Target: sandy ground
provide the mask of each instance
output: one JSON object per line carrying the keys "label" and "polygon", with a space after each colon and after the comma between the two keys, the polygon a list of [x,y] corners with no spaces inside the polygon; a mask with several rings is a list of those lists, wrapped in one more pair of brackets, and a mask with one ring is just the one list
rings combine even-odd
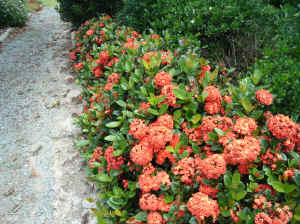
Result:
{"label": "sandy ground", "polygon": [[12,40],[4,42],[0,55],[0,224],[77,224],[94,223],[89,211],[92,206],[84,198],[94,196],[93,188],[87,183],[83,167],[84,161],[79,158],[79,152],[74,148],[73,141],[79,132],[73,123],[73,118],[81,113],[82,106],[76,97],[81,93],[79,87],[72,82],[72,77],[68,72],[68,48],[70,44],[70,25],[62,22],[54,8],[47,7],[32,16],[24,32]]}

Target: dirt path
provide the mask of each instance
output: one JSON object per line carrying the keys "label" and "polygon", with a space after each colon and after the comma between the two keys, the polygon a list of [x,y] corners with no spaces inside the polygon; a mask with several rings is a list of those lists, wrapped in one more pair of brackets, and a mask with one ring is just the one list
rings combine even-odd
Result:
{"label": "dirt path", "polygon": [[73,141],[78,132],[73,124],[73,117],[78,115],[81,111],[81,106],[76,97],[80,92],[79,87],[72,83],[67,67],[69,62],[67,56],[70,43],[70,26],[60,21],[59,16],[53,8],[46,8],[32,16],[24,33],[17,36],[14,40],[4,44],[0,56],[0,190],[0,224],[77,224],[91,223],[88,210],[91,205],[84,200],[93,191],[84,178],[83,163],[73,145]]}

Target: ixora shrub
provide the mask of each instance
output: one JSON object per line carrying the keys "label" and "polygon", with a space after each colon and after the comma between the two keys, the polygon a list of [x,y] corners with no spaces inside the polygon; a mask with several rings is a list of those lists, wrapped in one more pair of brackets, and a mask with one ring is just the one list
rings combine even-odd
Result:
{"label": "ixora shrub", "polygon": [[27,13],[24,6],[24,2],[20,0],[0,0],[0,29],[1,27],[18,26],[24,26],[28,17]]}
{"label": "ixora shrub", "polygon": [[78,27],[81,23],[102,13],[107,13],[111,15],[113,15],[121,8],[122,4],[122,0],[112,0],[108,1],[104,0],[96,0],[98,1],[90,0],[58,0],[59,4],[57,8],[59,13],[60,13],[61,17],[64,21],[70,22],[74,25],[72,26]]}
{"label": "ixora shrub", "polygon": [[237,223],[259,224],[272,223],[297,223],[300,219],[299,195],[300,191],[299,153],[300,139],[300,126],[287,116],[280,114],[271,114],[268,110],[274,99],[270,92],[255,85],[262,77],[256,73],[239,81],[237,86],[228,85],[226,74],[222,64],[213,68],[191,48],[187,44],[174,51],[168,51],[166,38],[155,34],[141,35],[132,29],[115,25],[107,15],[98,19],[93,19],[84,23],[76,33],[76,46],[70,50],[70,56],[74,63],[78,81],[83,87],[82,96],[85,100],[84,114],[76,121],[82,127],[83,138],[77,141],[77,146],[82,149],[82,154],[88,161],[89,180],[95,182],[99,188],[99,197],[93,210],[100,224],[115,224],[119,223],[138,224]]}

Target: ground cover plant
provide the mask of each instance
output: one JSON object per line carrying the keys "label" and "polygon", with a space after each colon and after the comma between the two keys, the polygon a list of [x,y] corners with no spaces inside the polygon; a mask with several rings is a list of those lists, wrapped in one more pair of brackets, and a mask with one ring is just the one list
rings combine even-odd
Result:
{"label": "ground cover plant", "polygon": [[12,1],[6,0],[1,0],[0,3],[0,29],[1,27],[20,26],[24,26],[27,20],[28,16],[24,6],[24,2],[21,0],[10,0]]}
{"label": "ground cover plant", "polygon": [[83,115],[75,120],[82,130],[83,138],[76,141],[76,145],[82,150],[82,156],[88,160],[87,169],[90,181],[94,181],[99,188],[99,192],[94,211],[99,223],[157,224],[168,223],[189,224],[198,223],[253,223],[257,224],[274,223],[296,223],[300,221],[300,175],[299,168],[300,126],[288,116],[280,114],[272,114],[269,109],[275,99],[270,92],[260,86],[262,75],[258,72],[239,80],[235,86],[230,84],[227,70],[222,63],[212,67],[207,60],[201,57],[199,49],[193,47],[187,39],[181,39],[178,48],[171,51],[168,47],[171,37],[154,34],[142,35],[130,28],[113,23],[109,15],[84,22],[76,33],[76,46],[70,50],[70,57],[73,61],[78,83],[83,86],[82,97],[85,103]]}

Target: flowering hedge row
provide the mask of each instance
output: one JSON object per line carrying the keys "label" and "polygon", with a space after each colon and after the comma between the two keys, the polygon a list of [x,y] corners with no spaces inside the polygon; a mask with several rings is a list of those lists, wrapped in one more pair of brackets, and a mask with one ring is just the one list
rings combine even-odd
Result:
{"label": "flowering hedge row", "polygon": [[85,22],[76,33],[76,46],[70,50],[70,56],[74,63],[78,83],[83,86],[82,97],[85,101],[84,114],[76,120],[82,129],[83,137],[76,145],[82,149],[82,154],[88,161],[89,180],[95,182],[99,188],[99,197],[93,210],[100,223],[156,224],[171,223],[250,223],[260,224],[283,223],[297,223],[300,219],[300,174],[299,170],[300,154],[300,126],[288,117],[280,114],[275,115],[267,111],[273,100],[271,93],[257,86],[261,77],[257,74],[241,80],[234,86],[228,83],[227,69],[220,64],[212,68],[185,39],[181,40],[181,47],[172,52],[168,50],[168,36],[161,37],[155,34],[142,35],[127,27],[119,26],[112,22],[109,16],[102,17]]}

